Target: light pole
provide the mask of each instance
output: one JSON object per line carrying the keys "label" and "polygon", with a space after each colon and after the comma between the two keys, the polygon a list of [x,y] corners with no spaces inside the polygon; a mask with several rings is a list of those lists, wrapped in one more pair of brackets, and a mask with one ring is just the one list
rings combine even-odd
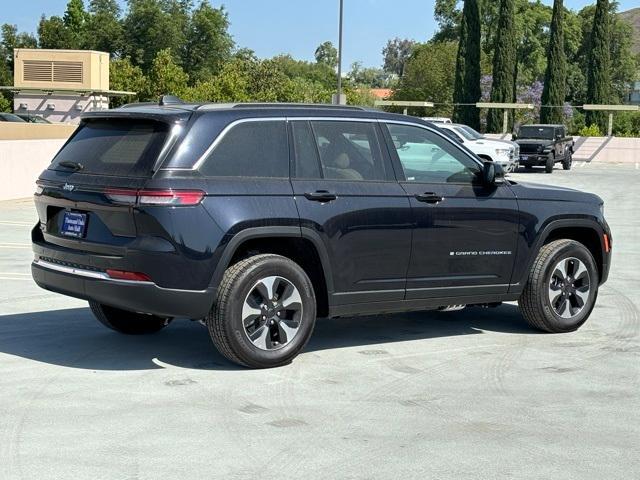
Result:
{"label": "light pole", "polygon": [[335,104],[342,104],[342,83],[341,79],[342,65],[343,31],[343,4],[344,0],[340,0],[339,5],[339,32],[338,51],[337,88],[337,95],[334,101]]}

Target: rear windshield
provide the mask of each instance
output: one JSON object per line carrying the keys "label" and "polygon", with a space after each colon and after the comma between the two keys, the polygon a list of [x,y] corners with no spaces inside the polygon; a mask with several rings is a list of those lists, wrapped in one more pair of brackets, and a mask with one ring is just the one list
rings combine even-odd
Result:
{"label": "rear windshield", "polygon": [[81,165],[81,172],[90,174],[124,176],[144,176],[150,173],[166,139],[168,126],[164,123],[142,120],[111,120],[93,120],[83,123],[71,139],[63,148],[54,159],[50,168],[55,170],[66,171],[74,170],[63,164],[70,162]]}

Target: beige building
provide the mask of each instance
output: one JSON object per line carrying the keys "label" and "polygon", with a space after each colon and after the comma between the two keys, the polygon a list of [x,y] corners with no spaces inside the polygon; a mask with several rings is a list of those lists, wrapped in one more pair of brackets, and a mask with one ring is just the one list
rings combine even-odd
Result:
{"label": "beige building", "polygon": [[14,49],[14,85],[2,88],[14,91],[14,112],[19,113],[27,113],[45,118],[54,122],[78,123],[82,112],[108,109],[109,97],[134,94],[131,92],[118,92],[109,90],[109,54],[104,52],[75,50]]}

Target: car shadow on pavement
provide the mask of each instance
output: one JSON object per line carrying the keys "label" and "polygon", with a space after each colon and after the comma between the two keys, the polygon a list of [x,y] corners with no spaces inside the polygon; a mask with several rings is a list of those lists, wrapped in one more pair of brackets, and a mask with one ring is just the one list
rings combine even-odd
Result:
{"label": "car shadow on pavement", "polygon": [[[146,336],[129,336],[110,331],[96,321],[88,308],[78,308],[0,316],[0,353],[17,356],[49,364],[81,369],[119,371],[165,368],[165,365],[204,370],[244,370],[222,358],[211,342],[206,328],[196,322],[178,320],[159,333]],[[482,333],[488,331],[518,334],[535,332],[526,324],[515,305],[505,305],[494,309],[471,308],[458,312],[420,312],[318,320],[312,337],[304,352],[351,347],[375,345],[416,340]],[[430,348],[427,341],[424,348]]]}

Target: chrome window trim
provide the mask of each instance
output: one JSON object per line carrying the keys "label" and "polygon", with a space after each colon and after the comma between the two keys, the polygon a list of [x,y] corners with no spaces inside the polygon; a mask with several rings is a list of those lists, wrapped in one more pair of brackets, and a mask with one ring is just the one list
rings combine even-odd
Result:
{"label": "chrome window trim", "polygon": [[310,117],[294,117],[281,116],[277,117],[249,117],[235,120],[227,125],[212,142],[205,151],[191,167],[171,168],[163,168],[160,170],[169,171],[194,171],[199,169],[216,147],[219,144],[232,128],[239,124],[251,122],[270,121],[282,121],[286,122],[299,120],[300,121],[340,121],[363,122],[378,122],[378,119],[372,118],[357,118],[335,117],[321,117],[316,116]]}
{"label": "chrome window trim", "polygon": [[321,116],[278,116],[276,117],[248,117],[235,120],[226,125],[205,151],[191,167],[169,168],[161,168],[161,170],[172,171],[195,171],[199,169],[216,147],[233,128],[238,125],[243,123],[267,121],[282,121],[286,122],[301,121],[329,121],[352,122],[390,124],[397,124],[421,128],[431,132],[448,142],[472,160],[482,169],[482,163],[473,156],[448,139],[446,135],[431,127],[417,123],[407,121],[388,119],[383,119],[368,117],[343,117]]}

